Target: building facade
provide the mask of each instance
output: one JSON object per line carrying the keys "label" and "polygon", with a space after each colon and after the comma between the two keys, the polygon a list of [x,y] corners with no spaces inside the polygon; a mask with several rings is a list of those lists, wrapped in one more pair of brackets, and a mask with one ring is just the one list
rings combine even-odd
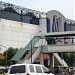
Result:
{"label": "building facade", "polygon": [[[0,2],[0,45],[6,46],[6,48],[12,47],[17,48],[23,48],[27,45],[30,40],[34,35],[31,37],[31,35],[40,31],[41,30],[42,32],[46,32],[46,20],[45,18],[41,18],[40,14],[41,15],[45,15],[41,17],[45,17],[46,15],[46,14],[42,12],[29,9],[13,5],[8,3]],[[3,53],[6,49],[2,47],[1,46],[1,50],[0,52]]]}
{"label": "building facade", "polygon": [[[40,31],[43,33],[54,32],[69,31],[74,30],[75,28],[75,21],[67,19],[59,12],[55,10],[50,11],[46,13],[38,11],[25,8],[24,7],[16,6],[12,4],[1,2],[0,3],[0,45],[2,45],[6,47],[7,48],[11,47],[16,48],[23,48],[28,44],[32,37],[31,36],[31,35]],[[0,52],[2,53],[6,50],[5,48],[1,47],[1,51]]]}

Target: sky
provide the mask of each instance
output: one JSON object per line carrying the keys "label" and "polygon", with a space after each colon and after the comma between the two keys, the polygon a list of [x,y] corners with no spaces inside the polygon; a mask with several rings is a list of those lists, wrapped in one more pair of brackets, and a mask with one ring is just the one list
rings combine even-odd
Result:
{"label": "sky", "polygon": [[62,13],[65,17],[66,18],[73,19],[74,21],[75,17],[74,12],[75,12],[74,7],[75,9],[75,3],[74,5],[75,1],[75,0],[0,0],[1,1],[14,4],[15,5],[21,6],[27,8],[39,11],[47,13],[47,12],[52,10],[56,10]]}

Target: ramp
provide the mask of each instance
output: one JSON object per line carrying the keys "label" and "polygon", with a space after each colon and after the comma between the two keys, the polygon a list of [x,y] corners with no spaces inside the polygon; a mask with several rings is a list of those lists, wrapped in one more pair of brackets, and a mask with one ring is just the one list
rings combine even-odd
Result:
{"label": "ramp", "polygon": [[[31,62],[31,51],[29,51],[29,52],[23,60],[19,60],[17,63],[17,64],[28,63],[30,64]],[[36,58],[39,54],[41,50],[41,47],[39,47],[36,49],[37,48],[33,49],[32,54],[32,64]]]}
{"label": "ramp", "polygon": [[57,54],[59,53],[54,53],[55,58],[56,57],[60,64],[62,64],[62,66],[68,67],[67,63],[63,60],[65,59],[61,59],[59,55]]}
{"label": "ramp", "polygon": [[[36,48],[38,49],[33,53],[32,58],[32,64],[41,51],[41,47],[38,47],[40,48]],[[31,56],[28,61],[24,61],[23,63],[31,63]],[[27,60],[27,59],[26,58],[26,60]]]}
{"label": "ramp", "polygon": [[31,50],[31,41],[32,43],[32,49],[34,45],[39,41],[40,37],[33,37],[29,43],[25,46],[25,48],[20,50],[14,55],[10,61],[19,61],[23,55],[24,55],[27,50]]}

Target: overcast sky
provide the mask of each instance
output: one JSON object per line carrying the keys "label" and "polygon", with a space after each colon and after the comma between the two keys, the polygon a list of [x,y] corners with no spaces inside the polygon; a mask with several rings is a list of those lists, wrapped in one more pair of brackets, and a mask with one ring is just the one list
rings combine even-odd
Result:
{"label": "overcast sky", "polygon": [[70,19],[74,19],[74,13],[75,9],[74,11],[75,4],[74,6],[74,0],[0,0],[1,1],[14,4],[15,5],[21,6],[27,8],[39,11],[46,12],[46,13],[51,10],[57,10],[62,13],[65,17]]}

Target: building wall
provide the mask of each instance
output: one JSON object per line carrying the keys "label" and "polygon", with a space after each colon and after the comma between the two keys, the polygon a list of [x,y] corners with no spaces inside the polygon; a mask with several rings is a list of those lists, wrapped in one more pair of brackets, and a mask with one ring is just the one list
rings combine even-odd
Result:
{"label": "building wall", "polygon": [[[15,21],[3,19],[0,18],[0,45],[6,46],[7,48],[11,47],[16,48],[21,48],[25,47],[30,40],[31,39],[31,35],[39,31],[40,30],[42,30],[44,33],[46,31],[44,25],[45,27],[45,24],[44,20],[40,20],[40,23],[41,25],[37,25],[25,23]],[[6,49],[5,50],[2,46],[1,49],[0,53],[1,52],[2,54]],[[42,24],[41,21],[44,22],[43,24],[43,28],[42,29]]]}
{"label": "building wall", "polygon": [[41,18],[39,21],[39,31],[42,31],[42,33],[46,33],[47,29],[46,31],[46,18]]}

